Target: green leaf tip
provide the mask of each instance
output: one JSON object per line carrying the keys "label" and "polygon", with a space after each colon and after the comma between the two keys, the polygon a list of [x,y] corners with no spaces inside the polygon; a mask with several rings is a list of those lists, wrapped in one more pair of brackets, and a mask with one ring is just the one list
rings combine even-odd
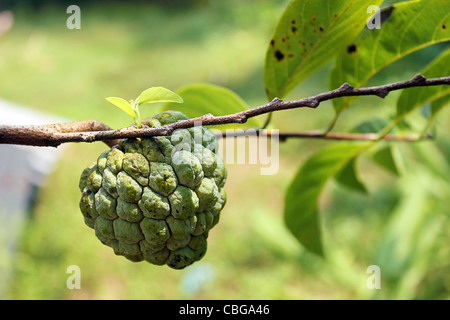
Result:
{"label": "green leaf tip", "polygon": [[105,99],[122,110],[132,117],[134,120],[135,118],[135,112],[131,104],[125,100],[121,98],[117,97],[109,97]]}
{"label": "green leaf tip", "polygon": [[136,100],[140,106],[141,105],[146,103],[167,102],[183,103],[182,97],[170,90],[163,87],[152,87],[142,92]]}
{"label": "green leaf tip", "polygon": [[117,97],[109,97],[105,99],[125,112],[132,117],[138,129],[141,127],[140,120],[140,115],[139,106],[146,103],[167,102],[183,103],[183,99],[179,95],[175,93],[170,90],[163,87],[152,87],[142,92],[135,100],[127,101],[121,98]]}
{"label": "green leaf tip", "polygon": [[288,5],[278,23],[272,36],[266,52],[264,71],[264,82],[269,101],[277,97],[282,99],[305,80],[320,69],[356,38],[359,33],[365,28],[367,20],[367,8],[371,5],[381,5],[382,0],[360,0],[356,1],[340,0],[317,0],[313,1],[297,0],[291,0]]}

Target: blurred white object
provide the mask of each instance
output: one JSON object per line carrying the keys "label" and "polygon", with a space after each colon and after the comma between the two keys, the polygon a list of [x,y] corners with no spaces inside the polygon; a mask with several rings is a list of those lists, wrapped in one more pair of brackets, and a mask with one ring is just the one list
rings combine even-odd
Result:
{"label": "blurred white object", "polygon": [[[32,207],[37,189],[45,183],[45,179],[52,171],[64,148],[40,147],[13,145],[0,145],[0,300],[4,295],[8,279],[11,274],[14,254],[17,243],[21,234],[21,228]],[[67,122],[67,120],[14,104],[0,99],[0,125],[28,125],[45,124],[61,122]]]}
{"label": "blurred white object", "polygon": [[213,265],[208,263],[200,262],[192,266],[185,271],[184,275],[180,281],[180,288],[183,293],[188,297],[194,296],[202,291],[207,285],[215,280],[216,276],[215,269]]}
{"label": "blurred white object", "polygon": [[14,17],[12,12],[10,11],[2,11],[4,12],[0,12],[0,36],[1,36],[9,30],[12,26],[14,22]]}

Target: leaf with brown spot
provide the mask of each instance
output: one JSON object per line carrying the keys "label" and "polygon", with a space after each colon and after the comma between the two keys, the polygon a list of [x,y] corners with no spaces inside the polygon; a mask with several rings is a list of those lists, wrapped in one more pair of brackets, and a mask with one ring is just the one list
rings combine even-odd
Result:
{"label": "leaf with brown spot", "polygon": [[265,86],[267,90],[268,99],[271,100],[276,97],[283,98],[293,89],[304,80],[322,67],[341,49],[345,49],[347,44],[355,38],[365,26],[368,18],[367,11],[367,6],[381,4],[382,0],[292,0],[280,19],[270,42],[266,56],[264,74]]}
{"label": "leaf with brown spot", "polygon": [[[345,49],[337,56],[335,65],[330,75],[330,89],[336,89],[343,83],[347,82],[356,88],[365,86],[369,80],[384,68],[413,52],[434,44],[450,40],[450,31],[441,27],[450,20],[450,1],[434,0],[421,1],[409,1],[396,4],[381,11],[381,18],[382,24],[380,29],[366,29]],[[333,100],[334,108],[338,113],[343,111],[355,101],[355,96]],[[421,70],[411,70],[407,70],[412,76]],[[435,76],[448,76],[443,72]],[[352,47],[358,50],[353,53]]]}

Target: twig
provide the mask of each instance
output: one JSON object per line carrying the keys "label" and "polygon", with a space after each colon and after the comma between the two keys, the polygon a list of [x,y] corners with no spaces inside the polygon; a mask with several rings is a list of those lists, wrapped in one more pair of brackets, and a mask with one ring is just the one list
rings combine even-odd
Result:
{"label": "twig", "polygon": [[[88,142],[90,136],[85,133],[102,132],[107,132],[113,130],[108,126],[100,122],[93,120],[87,120],[87,121],[41,125],[18,126],[12,125],[0,125],[0,143],[7,144],[13,144],[37,146],[47,146],[56,147],[64,142],[71,142],[70,140],[64,141],[69,136],[75,135],[86,136],[86,142]],[[105,139],[104,142],[109,146],[113,146],[119,143],[119,139]]]}
{"label": "twig", "polygon": [[[343,84],[340,88],[303,99],[292,101],[283,101],[277,98],[264,105],[232,114],[221,116],[214,116],[210,114],[206,114],[200,117],[182,121],[155,128],[145,127],[138,129],[132,126],[116,130],[112,130],[107,126],[96,121],[85,121],[81,122],[38,126],[16,126],[0,125],[0,144],[17,144],[39,146],[51,146],[55,147],[63,143],[72,142],[86,142],[103,141],[109,145],[116,144],[117,139],[156,136],[165,136],[170,135],[177,129],[193,127],[199,124],[204,126],[237,123],[244,123],[250,118],[277,111],[299,108],[317,108],[321,102],[347,96],[377,96],[383,99],[392,91],[415,87],[443,85],[450,85],[450,76],[441,78],[427,79],[419,73],[409,80],[385,85],[361,88],[354,88],[347,83]],[[298,137],[304,137],[330,139],[338,139],[337,134],[320,134],[310,135],[297,134]],[[340,139],[355,140],[355,135],[341,134]],[[364,138],[374,139],[374,136]]]}
{"label": "twig", "polygon": [[275,135],[283,142],[290,138],[309,138],[318,139],[335,140],[374,141],[378,140],[391,141],[418,142],[417,141],[434,139],[431,135],[411,134],[406,134],[400,135],[390,134],[381,136],[376,133],[337,133],[318,131],[290,132],[281,132],[264,129],[260,130],[253,130],[230,132],[222,131],[215,134],[217,138],[249,137],[257,136],[260,137],[271,137]]}

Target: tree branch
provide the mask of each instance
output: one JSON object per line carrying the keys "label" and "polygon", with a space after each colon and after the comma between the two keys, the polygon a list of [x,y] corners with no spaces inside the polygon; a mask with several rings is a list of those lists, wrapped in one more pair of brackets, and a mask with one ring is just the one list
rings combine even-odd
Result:
{"label": "tree branch", "polygon": [[278,136],[279,140],[283,142],[291,138],[307,138],[318,139],[333,140],[376,141],[376,140],[393,141],[414,142],[432,139],[433,137],[429,135],[413,134],[396,135],[392,134],[385,135],[381,137],[375,133],[337,133],[318,131],[290,132],[280,132],[272,130],[262,129],[261,130],[251,131],[245,131],[227,132],[223,131],[216,134],[217,138],[249,137],[253,136],[266,137]]}
{"label": "tree branch", "polygon": [[[415,87],[445,85],[450,85],[450,76],[441,78],[427,79],[419,73],[409,80],[385,85],[361,88],[354,88],[346,83],[337,89],[319,94],[303,99],[291,101],[283,101],[277,98],[264,105],[232,114],[221,116],[214,116],[210,114],[206,114],[200,117],[182,121],[155,128],[151,128],[145,125],[139,129],[132,126],[122,129],[112,130],[107,125],[94,121],[87,121],[46,125],[20,126],[0,125],[0,144],[16,144],[38,146],[51,146],[55,147],[63,143],[72,142],[87,142],[102,141],[111,146],[117,144],[118,139],[154,136],[164,136],[171,135],[175,130],[192,127],[199,124],[204,126],[237,123],[244,123],[250,118],[278,111],[299,108],[317,108],[321,102],[347,96],[377,96],[383,99],[392,91]],[[327,139],[354,140],[372,140],[377,139],[376,134],[345,134],[311,132],[305,133],[286,134],[286,137],[318,138]],[[414,141],[418,139],[410,136],[405,137],[391,136],[382,137],[386,140],[393,140]]]}
{"label": "tree branch", "polygon": [[[77,134],[85,137],[85,142],[89,142],[89,133],[98,132],[107,132],[113,130],[108,126],[100,122],[93,120],[87,120],[87,121],[41,125],[18,126],[12,125],[0,125],[0,144],[13,144],[37,146],[45,146],[56,147],[64,142],[72,142],[70,137]],[[119,139],[105,139],[104,142],[111,147],[119,143]]]}

